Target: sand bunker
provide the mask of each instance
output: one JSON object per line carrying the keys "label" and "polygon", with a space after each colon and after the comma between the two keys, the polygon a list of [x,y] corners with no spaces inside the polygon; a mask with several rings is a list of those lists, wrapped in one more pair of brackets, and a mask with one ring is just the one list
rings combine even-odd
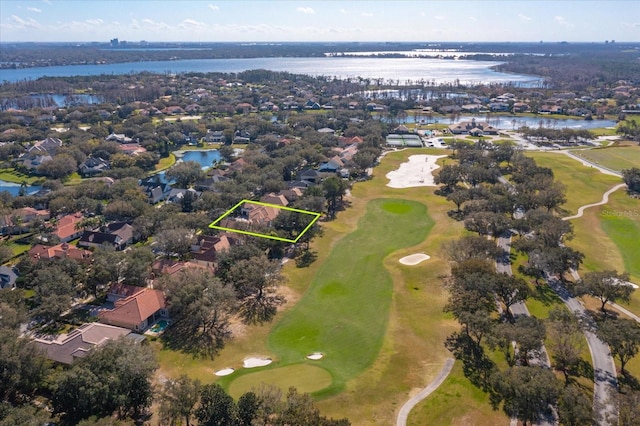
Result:
{"label": "sand bunker", "polygon": [[214,374],[217,376],[226,376],[232,374],[235,370],[232,368],[226,368],[216,371]]}
{"label": "sand bunker", "polygon": [[246,368],[251,368],[260,367],[268,365],[272,363],[272,359],[270,358],[265,358],[254,357],[250,358],[246,358],[243,362],[243,367]]}
{"label": "sand bunker", "polygon": [[430,259],[430,256],[423,253],[416,253],[418,254],[413,254],[402,258],[398,261],[402,264],[411,266],[416,265],[422,262],[423,261]]}
{"label": "sand bunker", "polygon": [[310,354],[305,358],[312,360],[319,360],[323,358],[324,356],[324,354],[320,352],[315,352]]}
{"label": "sand bunker", "polygon": [[434,181],[432,172],[440,167],[436,162],[439,158],[448,157],[445,155],[413,155],[408,158],[408,162],[402,163],[398,169],[387,173],[386,177],[391,181],[386,185],[393,188],[405,188],[427,186],[437,186]]}

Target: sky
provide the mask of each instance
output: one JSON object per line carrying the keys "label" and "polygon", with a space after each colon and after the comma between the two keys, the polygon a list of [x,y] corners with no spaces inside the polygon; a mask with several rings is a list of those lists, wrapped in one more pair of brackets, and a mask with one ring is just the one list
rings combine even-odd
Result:
{"label": "sky", "polygon": [[0,42],[32,41],[37,42],[107,42],[113,38],[129,41],[222,42],[350,41],[489,42],[493,41],[600,42],[607,40],[640,42],[640,0],[591,1],[587,0],[454,0],[374,1],[220,0],[0,0]]}

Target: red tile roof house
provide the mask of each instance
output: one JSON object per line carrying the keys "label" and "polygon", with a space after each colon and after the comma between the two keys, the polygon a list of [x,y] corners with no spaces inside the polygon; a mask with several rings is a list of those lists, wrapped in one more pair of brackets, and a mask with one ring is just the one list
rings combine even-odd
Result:
{"label": "red tile roof house", "polygon": [[91,262],[93,252],[72,246],[67,243],[62,243],[55,246],[47,246],[39,244],[34,245],[28,252],[29,257],[35,261],[44,260],[50,260],[56,258],[60,259],[69,258],[79,262],[83,262],[87,263]]}
{"label": "red tile roof house", "polygon": [[168,319],[169,315],[166,305],[166,300],[162,291],[144,287],[138,287],[121,284],[116,284],[110,289],[108,298],[116,299],[114,303],[114,309],[102,311],[98,314],[99,321],[103,323],[129,329],[133,331],[141,333],[151,326],[156,320],[161,318]]}
{"label": "red tile roof house", "polygon": [[221,252],[229,250],[231,246],[239,244],[238,240],[226,234],[222,234],[218,236],[199,236],[196,244],[193,244],[191,248],[192,262],[209,267],[214,267],[218,256]]}
{"label": "red tile roof house", "polygon": [[83,219],[83,215],[78,212],[76,213],[70,214],[62,217],[57,221],[56,226],[54,233],[59,239],[62,242],[68,242],[77,238],[83,233],[83,229],[77,229],[77,224]]}

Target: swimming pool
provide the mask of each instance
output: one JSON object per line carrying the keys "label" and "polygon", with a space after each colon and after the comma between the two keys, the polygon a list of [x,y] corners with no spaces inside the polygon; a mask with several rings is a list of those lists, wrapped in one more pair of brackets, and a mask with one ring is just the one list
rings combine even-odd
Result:
{"label": "swimming pool", "polygon": [[150,331],[154,333],[160,333],[164,331],[169,324],[166,320],[160,320],[150,328]]}

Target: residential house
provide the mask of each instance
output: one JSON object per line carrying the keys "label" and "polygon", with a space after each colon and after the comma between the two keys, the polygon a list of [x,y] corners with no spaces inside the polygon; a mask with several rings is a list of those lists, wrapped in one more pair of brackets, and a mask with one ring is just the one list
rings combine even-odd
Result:
{"label": "residential house", "polygon": [[309,169],[305,169],[300,171],[297,175],[297,179],[301,181],[306,181],[313,184],[317,184],[321,182],[321,175],[317,170]]}
{"label": "residential house", "polygon": [[514,113],[521,113],[530,111],[530,107],[527,103],[519,102],[515,102],[513,105],[512,109]]}
{"label": "residential house", "polygon": [[[99,322],[125,328],[138,332],[143,332],[157,320],[161,318],[168,319],[169,313],[167,309],[165,296],[162,291],[145,287],[128,286],[123,284],[118,284],[110,289],[109,294],[115,300],[113,309],[101,311],[98,315]],[[114,288],[118,288],[118,293],[114,292]]]}
{"label": "residential house", "polygon": [[333,156],[329,161],[321,163],[318,170],[320,172],[332,173],[336,173],[344,167],[344,163],[339,156]]}
{"label": "residential house", "polygon": [[226,140],[223,131],[216,131],[209,129],[206,134],[205,137],[205,142],[210,143],[224,143]]}
{"label": "residential house", "polygon": [[128,137],[124,134],[118,134],[112,133],[106,137],[105,140],[108,141],[114,141],[122,144],[125,143],[130,143],[132,142],[132,138]]}
{"label": "residential house", "polygon": [[181,203],[185,196],[189,193],[194,201],[200,198],[201,192],[196,190],[192,188],[172,188],[168,194],[166,198],[166,203]]}
{"label": "residential house", "polygon": [[201,263],[196,261],[178,261],[171,259],[162,258],[155,261],[152,266],[152,272],[155,277],[158,277],[164,275],[172,275],[189,268],[195,268],[203,270],[213,275],[215,270],[212,264]]}
{"label": "residential house", "polygon": [[53,156],[57,151],[61,146],[62,148],[63,142],[58,138],[48,137],[48,138],[34,143],[27,151],[28,154],[33,155],[45,155]]}
{"label": "residential house", "polygon": [[16,288],[16,281],[18,276],[14,270],[14,269],[8,266],[0,266],[0,290],[8,289],[10,290]]}
{"label": "residential house", "polygon": [[245,144],[250,142],[250,133],[246,131],[242,130],[236,130],[233,137],[233,143],[238,144]]}
{"label": "residential house", "polygon": [[216,191],[216,185],[222,182],[230,180],[226,176],[218,175],[214,175],[202,180],[198,181],[194,183],[194,188],[198,191]]}
{"label": "residential house", "polygon": [[165,200],[171,190],[171,186],[167,183],[160,182],[159,179],[154,179],[156,178],[152,177],[140,181],[139,184],[142,188],[144,193],[148,196],[149,201],[151,204],[155,204],[161,201]]}
{"label": "residential house", "polygon": [[107,245],[112,246],[117,250],[122,250],[135,241],[135,229],[130,224],[123,222],[115,222],[104,227],[102,231],[94,231],[84,230],[80,239],[78,242],[78,246],[83,247],[99,247],[106,244]]}
{"label": "residential house", "polygon": [[13,210],[10,215],[4,215],[0,216],[0,234],[2,235],[19,234],[28,232],[31,226],[37,221],[46,221],[50,219],[50,211],[43,209],[39,210],[32,207],[25,207],[23,208]]}
{"label": "residential house", "polygon": [[260,198],[260,202],[281,206],[286,206],[290,203],[289,202],[284,194],[281,194],[269,193]]}
{"label": "residential house", "polygon": [[249,201],[243,204],[240,210],[243,219],[246,219],[251,225],[264,226],[270,226],[272,221],[277,217],[280,211],[279,208],[256,204]]}
{"label": "residential house", "polygon": [[120,149],[124,154],[132,156],[137,155],[141,153],[147,152],[146,148],[142,147],[140,144],[136,143],[128,143],[126,144],[122,144],[120,145]]}
{"label": "residential house", "polygon": [[29,257],[35,261],[43,260],[62,259],[68,258],[79,262],[90,263],[92,256],[92,252],[84,249],[80,249],[67,243],[61,243],[54,246],[48,246],[40,244],[34,245],[28,252]]}
{"label": "residential house", "polygon": [[100,174],[104,171],[109,169],[110,165],[108,161],[103,159],[99,157],[89,157],[83,162],[79,165],[78,169],[81,176],[85,177],[94,176]]}
{"label": "residential house", "polygon": [[239,240],[232,236],[231,234],[224,233],[216,236],[201,235],[197,237],[196,243],[191,246],[191,251],[193,262],[210,267],[214,266],[219,254],[230,249],[234,245],[239,244]]}
{"label": "residential house", "polygon": [[[62,334],[58,336],[46,338],[41,337],[33,340],[36,347],[45,353],[47,358],[56,362],[69,365],[73,363],[76,359],[84,357],[94,349],[101,346],[107,342],[131,336],[131,330],[110,325],[95,322],[81,325],[81,326],[67,334]],[[144,339],[144,336],[135,335],[134,341],[140,341]]]}
{"label": "residential house", "polygon": [[77,227],[78,223],[82,221],[84,217],[81,212],[77,212],[72,214],[66,215],[62,217],[56,222],[55,227],[53,234],[58,237],[61,242],[68,242],[77,238],[82,234],[83,230]]}

